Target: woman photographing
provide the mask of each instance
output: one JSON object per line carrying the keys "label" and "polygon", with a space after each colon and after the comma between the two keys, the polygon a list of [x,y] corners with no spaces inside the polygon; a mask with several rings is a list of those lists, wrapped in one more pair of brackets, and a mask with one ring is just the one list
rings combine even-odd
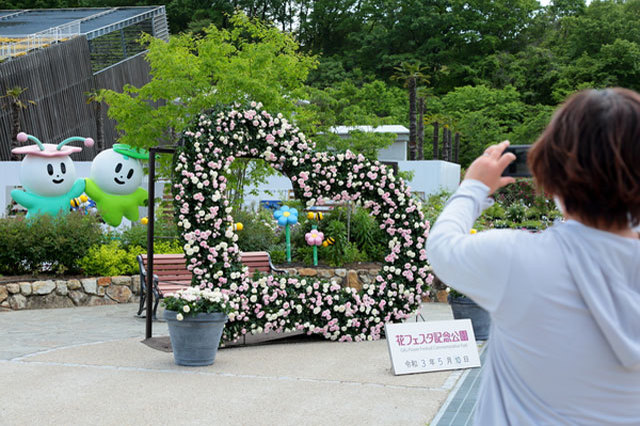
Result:
{"label": "woman photographing", "polygon": [[508,141],[490,147],[468,167],[464,180],[439,217],[428,238],[427,254],[434,271],[441,280],[474,300],[491,314],[492,326],[485,369],[475,421],[478,425],[539,425],[592,424],[596,425],[640,424],[640,240],[633,228],[640,224],[640,95],[630,90],[616,88],[578,92],[557,110],[548,126],[529,151],[528,164],[537,185],[555,197],[567,220],[537,234],[513,230],[492,230],[472,235],[468,233],[482,211],[492,203],[488,197],[498,188],[513,182],[513,178],[500,176],[515,156],[505,152]]}

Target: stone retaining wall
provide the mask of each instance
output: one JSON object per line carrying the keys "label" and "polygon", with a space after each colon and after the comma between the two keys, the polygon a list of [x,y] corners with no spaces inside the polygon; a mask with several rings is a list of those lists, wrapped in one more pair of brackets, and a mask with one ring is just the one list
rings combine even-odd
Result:
{"label": "stone retaining wall", "polygon": [[140,292],[140,282],[139,275],[131,276],[100,277],[96,278],[45,280],[41,281],[5,283],[0,284],[0,309],[9,310],[60,308],[79,306],[92,306],[134,302],[138,300],[137,296]]}
{"label": "stone retaining wall", "polygon": [[[277,267],[286,269],[289,274],[305,276],[309,276],[323,278],[331,280],[336,280],[344,287],[351,287],[361,291],[363,284],[370,284],[374,282],[381,269],[381,266],[355,269],[316,267],[302,267],[288,268],[285,266],[279,266]],[[447,303],[446,296],[446,292],[443,290],[436,292],[433,291],[428,294],[423,295],[422,302],[442,302]]]}
{"label": "stone retaining wall", "polygon": [[373,283],[381,268],[379,267],[360,269],[332,268],[322,267],[302,267],[286,268],[289,274],[296,275],[322,278],[337,281],[344,287],[351,287],[360,290],[363,284],[369,284]]}

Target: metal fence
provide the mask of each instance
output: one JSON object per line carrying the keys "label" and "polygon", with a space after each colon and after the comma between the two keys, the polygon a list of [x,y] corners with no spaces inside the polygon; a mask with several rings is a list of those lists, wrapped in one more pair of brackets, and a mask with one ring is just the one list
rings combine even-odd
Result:
{"label": "metal fence", "polygon": [[6,42],[0,43],[0,61],[11,57],[22,56],[32,50],[47,47],[52,44],[67,40],[73,37],[80,35],[81,20],[77,20],[66,24],[35,33],[22,36],[18,35],[12,37],[10,42]]}

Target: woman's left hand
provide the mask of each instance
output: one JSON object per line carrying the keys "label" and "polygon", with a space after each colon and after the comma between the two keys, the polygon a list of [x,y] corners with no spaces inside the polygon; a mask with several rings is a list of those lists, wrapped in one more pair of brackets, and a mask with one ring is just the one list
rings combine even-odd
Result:
{"label": "woman's left hand", "polygon": [[468,168],[465,175],[465,179],[472,179],[480,181],[490,188],[490,195],[498,189],[508,184],[515,182],[515,178],[511,177],[503,177],[502,174],[508,165],[517,157],[512,153],[504,153],[504,151],[509,145],[509,141],[504,141],[499,144],[493,145],[489,147],[485,150],[484,154],[477,158]]}

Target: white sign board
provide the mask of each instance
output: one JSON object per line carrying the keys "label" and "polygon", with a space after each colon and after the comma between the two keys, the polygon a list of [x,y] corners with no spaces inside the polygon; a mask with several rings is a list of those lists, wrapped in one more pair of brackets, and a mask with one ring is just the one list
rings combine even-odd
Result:
{"label": "white sign board", "polygon": [[399,375],[445,370],[476,367],[480,367],[480,360],[471,322],[469,319],[393,324],[385,324],[385,332],[394,374]]}

